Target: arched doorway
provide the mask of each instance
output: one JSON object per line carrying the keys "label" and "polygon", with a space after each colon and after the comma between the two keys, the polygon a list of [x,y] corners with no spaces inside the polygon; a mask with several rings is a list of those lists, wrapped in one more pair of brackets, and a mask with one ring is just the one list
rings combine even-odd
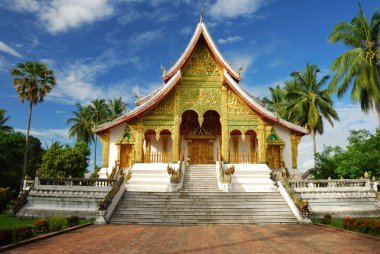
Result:
{"label": "arched doorway", "polygon": [[158,133],[154,130],[150,129],[144,133],[144,145],[143,149],[144,157],[144,163],[167,163],[171,161],[172,153],[171,154],[172,147],[172,143],[171,132],[168,130],[163,130]]}
{"label": "arched doorway", "polygon": [[182,115],[182,120],[180,128],[180,133],[185,143],[183,147],[185,156],[190,159],[190,164],[207,164],[214,163],[216,159],[217,155],[218,146],[218,142],[221,131],[220,116],[216,111],[212,110],[206,111],[201,118],[194,110],[186,110]]}

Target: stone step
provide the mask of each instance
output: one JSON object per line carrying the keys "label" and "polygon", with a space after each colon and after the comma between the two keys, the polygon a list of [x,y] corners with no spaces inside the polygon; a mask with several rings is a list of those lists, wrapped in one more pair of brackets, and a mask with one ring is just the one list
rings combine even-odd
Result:
{"label": "stone step", "polygon": [[193,224],[197,225],[201,224],[294,224],[298,223],[296,219],[284,218],[271,218],[249,219],[237,219],[233,220],[219,219],[192,219],[194,220],[186,219],[155,219],[148,218],[134,219],[121,218],[119,219],[116,218],[111,220],[111,223],[119,224],[148,224],[181,225],[189,225]]}
{"label": "stone step", "polygon": [[177,213],[186,215],[203,214],[212,214],[233,216],[234,215],[249,215],[264,214],[277,216],[283,214],[287,214],[287,216],[291,212],[289,208],[285,207],[281,208],[276,208],[276,211],[273,211],[273,209],[267,208],[266,209],[262,208],[252,208],[248,210],[245,208],[235,209],[235,210],[223,208],[208,209],[202,208],[193,209],[189,208],[179,209],[171,209],[169,210],[165,208],[161,208],[161,210],[155,209],[148,210],[145,208],[124,208],[120,207],[117,211],[115,211],[114,215],[119,214],[175,214]]}

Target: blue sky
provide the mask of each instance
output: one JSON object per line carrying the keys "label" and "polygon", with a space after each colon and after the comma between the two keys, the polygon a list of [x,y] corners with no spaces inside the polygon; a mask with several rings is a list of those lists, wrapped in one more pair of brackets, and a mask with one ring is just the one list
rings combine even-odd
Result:
{"label": "blue sky", "polygon": [[[18,63],[30,60],[38,60],[44,62],[56,72],[57,86],[47,97],[45,102],[34,108],[31,133],[49,144],[52,140],[70,143],[66,121],[70,116],[76,102],[85,104],[95,98],[112,98],[120,95],[132,108],[134,104],[134,91],[144,96],[159,87],[162,82],[160,64],[169,69],[186,47],[199,20],[199,11],[201,4],[204,9],[204,20],[221,52],[235,69],[244,66],[242,87],[254,95],[262,97],[268,95],[268,87],[277,85],[288,79],[290,72],[303,69],[307,62],[319,65],[323,74],[328,74],[332,61],[347,49],[341,44],[330,45],[327,41],[327,37],[337,22],[348,21],[358,12],[358,0],[207,0],[201,1],[177,0],[1,0],[0,8],[0,108],[5,108],[11,117],[8,123],[18,130],[26,130],[27,104],[21,104],[12,85],[9,70]],[[344,145],[349,129],[366,128],[373,131],[378,124],[374,113],[362,114],[358,105],[353,105],[347,96],[339,101],[334,97],[335,105],[341,119],[333,128],[326,126],[325,134],[317,139],[319,152],[326,145]],[[312,146],[310,137],[305,137],[300,145],[299,164],[302,169],[308,169],[312,163]],[[362,0],[361,4],[368,19],[380,6],[380,0]]]}

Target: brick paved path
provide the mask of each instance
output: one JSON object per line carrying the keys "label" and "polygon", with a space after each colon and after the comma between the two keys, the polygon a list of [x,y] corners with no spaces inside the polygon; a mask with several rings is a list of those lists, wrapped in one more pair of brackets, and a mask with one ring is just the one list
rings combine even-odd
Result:
{"label": "brick paved path", "polygon": [[107,225],[103,226],[91,226],[17,248],[7,253],[232,253],[236,254],[245,253],[380,253],[380,240],[373,239],[328,228],[311,225],[240,225],[192,226],[165,226],[143,225]]}

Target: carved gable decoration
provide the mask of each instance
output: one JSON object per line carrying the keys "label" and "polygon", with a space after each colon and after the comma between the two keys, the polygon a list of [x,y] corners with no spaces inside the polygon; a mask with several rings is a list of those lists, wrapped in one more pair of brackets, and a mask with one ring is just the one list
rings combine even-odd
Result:
{"label": "carved gable decoration", "polygon": [[210,51],[205,40],[201,37],[187,62],[183,68],[182,73],[183,71],[183,76],[218,76],[219,74],[218,68]]}
{"label": "carved gable decoration", "polygon": [[148,114],[173,114],[174,112],[174,91],[173,89],[170,93],[151,110],[150,110]]}
{"label": "carved gable decoration", "polygon": [[267,141],[268,145],[284,145],[285,143],[278,135],[273,128],[272,128],[270,132],[267,137]]}
{"label": "carved gable decoration", "polygon": [[230,90],[228,90],[228,114],[233,115],[256,115],[253,111],[253,110],[248,107],[235,93]]}

